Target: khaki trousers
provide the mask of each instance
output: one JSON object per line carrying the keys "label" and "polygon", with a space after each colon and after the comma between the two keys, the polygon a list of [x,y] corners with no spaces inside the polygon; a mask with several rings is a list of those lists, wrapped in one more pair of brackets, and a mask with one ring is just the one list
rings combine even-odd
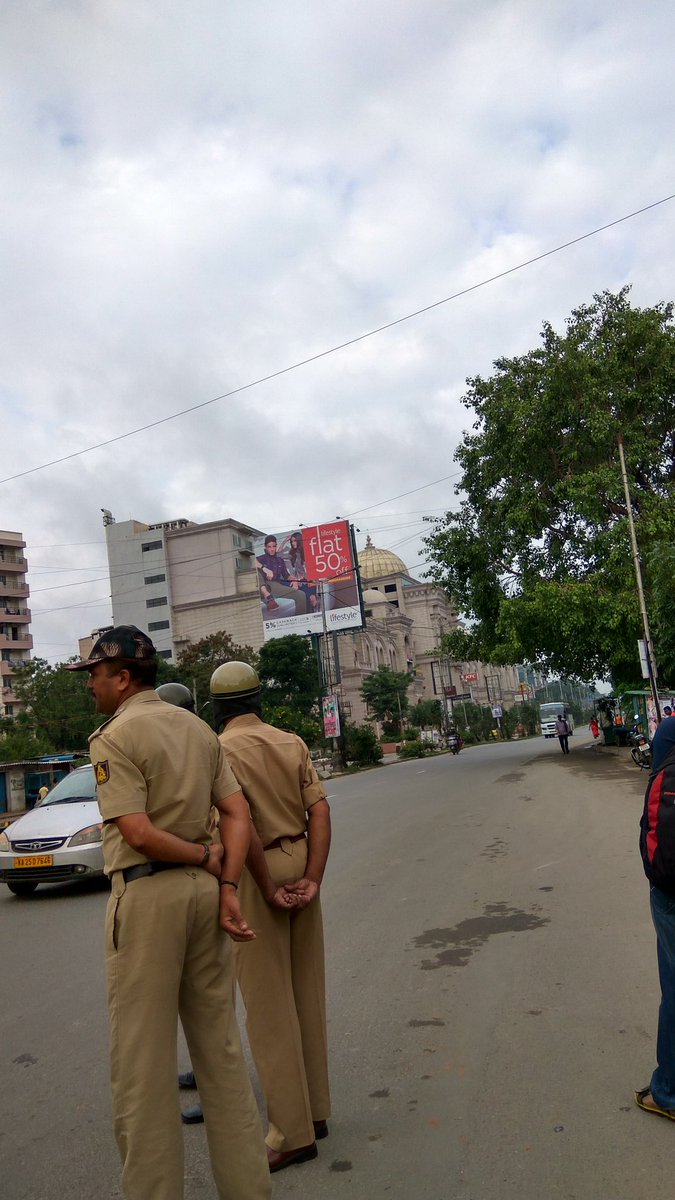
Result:
{"label": "khaki trousers", "polygon": [[106,958],[111,1036],[111,1076],[114,1130],[123,1165],[123,1190],[128,1200],[183,1200],[183,1142],[177,1082],[177,1023],[180,1016],[199,1086],[213,1175],[220,1200],[270,1200],[271,1186],[260,1120],[242,1053],[234,1009],[233,961],[230,941],[218,926],[218,882],[205,871],[182,867],[124,883],[120,872],[114,873],[106,920]]}
{"label": "khaki trousers", "polygon": [[[266,1142],[273,1150],[288,1151],[314,1142],[313,1122],[330,1117],[330,1098],[328,1078],[323,927],[320,902],[317,898],[308,908],[289,913],[268,906],[251,876],[245,869],[240,886],[241,907],[250,926],[257,931],[256,942],[235,945],[237,976],[246,1009],[246,1021],[251,1049],[265,1098],[269,1124]],[[283,846],[266,852],[267,865],[276,884],[294,882],[304,876],[308,848],[305,840],[294,843],[284,839]]]}

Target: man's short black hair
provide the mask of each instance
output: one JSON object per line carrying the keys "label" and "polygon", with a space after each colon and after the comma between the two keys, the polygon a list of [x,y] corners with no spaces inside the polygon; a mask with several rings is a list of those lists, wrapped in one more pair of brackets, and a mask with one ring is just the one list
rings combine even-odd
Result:
{"label": "man's short black hair", "polygon": [[144,687],[155,688],[158,669],[158,659],[143,660],[120,658],[112,660],[106,660],[109,667],[114,668],[108,672],[113,675],[124,669],[128,670],[131,679]]}
{"label": "man's short black hair", "polygon": [[272,543],[277,544],[277,537],[273,535],[270,535],[265,538],[264,546],[266,547]]}

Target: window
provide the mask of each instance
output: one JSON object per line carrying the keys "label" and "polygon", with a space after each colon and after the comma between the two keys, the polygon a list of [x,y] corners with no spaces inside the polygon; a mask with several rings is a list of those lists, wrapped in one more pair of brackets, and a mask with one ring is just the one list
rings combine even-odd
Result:
{"label": "window", "polygon": [[161,539],[150,542],[142,544],[141,548],[142,552],[146,552],[151,551],[157,549],[161,549],[163,544]]}
{"label": "window", "polygon": [[146,585],[163,582],[167,579],[164,573],[145,577],[144,582]]}
{"label": "window", "polygon": [[236,556],[235,559],[235,567],[237,571],[251,571],[253,568],[252,563],[247,559]]}
{"label": "window", "polygon": [[153,598],[146,600],[146,608],[153,608],[157,607],[166,606],[168,597],[165,596]]}
{"label": "window", "polygon": [[233,535],[233,542],[234,546],[239,547],[242,545],[242,540],[239,534],[235,533]]}
{"label": "window", "polygon": [[397,588],[397,584],[386,584],[384,588],[385,593],[396,592]]}
{"label": "window", "polygon": [[14,707],[12,703],[8,703],[10,704],[5,704],[5,717],[12,717],[14,714]]}
{"label": "window", "polygon": [[172,654],[172,650],[161,650],[157,652],[158,657],[165,659],[169,659]]}
{"label": "window", "polygon": [[152,632],[160,630],[169,629],[170,627],[170,622],[167,620],[161,620],[163,621],[148,622],[148,631]]}

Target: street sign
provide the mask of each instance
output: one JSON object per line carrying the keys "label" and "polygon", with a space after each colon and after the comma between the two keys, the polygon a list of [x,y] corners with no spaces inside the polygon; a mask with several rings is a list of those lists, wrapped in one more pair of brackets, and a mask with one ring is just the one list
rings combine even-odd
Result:
{"label": "street sign", "polygon": [[501,704],[494,704],[491,709],[492,715],[495,719],[500,719],[503,715],[503,708]]}
{"label": "street sign", "polygon": [[646,680],[650,679],[647,654],[646,643],[644,639],[638,639],[638,648],[641,668],[642,678]]}

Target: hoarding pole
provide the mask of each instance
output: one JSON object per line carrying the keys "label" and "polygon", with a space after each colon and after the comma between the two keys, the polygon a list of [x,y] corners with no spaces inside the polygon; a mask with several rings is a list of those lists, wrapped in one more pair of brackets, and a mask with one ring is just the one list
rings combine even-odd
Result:
{"label": "hoarding pole", "polygon": [[656,681],[655,664],[653,648],[645,600],[639,554],[634,524],[630,494],[623,447],[622,433],[618,433],[618,445],[622,478],[625,497],[635,575],[640,609],[643,625],[648,670],[657,723],[661,722],[661,712]]}

